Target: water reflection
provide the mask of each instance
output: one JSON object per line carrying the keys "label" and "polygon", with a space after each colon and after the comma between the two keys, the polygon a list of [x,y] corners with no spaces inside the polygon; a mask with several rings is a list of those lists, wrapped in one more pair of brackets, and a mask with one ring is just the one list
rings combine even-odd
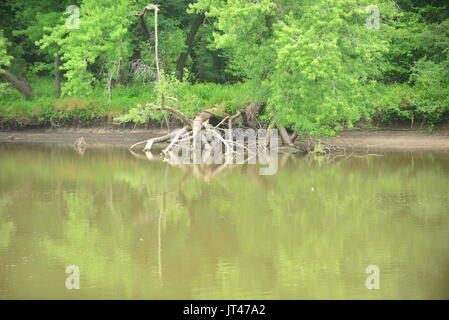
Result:
{"label": "water reflection", "polygon": [[[449,161],[449,154],[388,154],[382,157],[357,157],[330,159],[306,157],[289,157],[280,159],[280,170],[275,176],[260,176],[258,167],[253,165],[228,167],[213,175],[218,167],[173,167],[163,163],[134,157],[126,150],[86,150],[83,157],[71,149],[0,146],[0,298],[119,298],[132,299],[197,298],[217,299],[230,298],[340,299],[449,298]],[[381,269],[381,290],[365,289],[365,268],[373,263]],[[81,274],[81,290],[67,290],[65,286],[67,265],[79,265]]]}

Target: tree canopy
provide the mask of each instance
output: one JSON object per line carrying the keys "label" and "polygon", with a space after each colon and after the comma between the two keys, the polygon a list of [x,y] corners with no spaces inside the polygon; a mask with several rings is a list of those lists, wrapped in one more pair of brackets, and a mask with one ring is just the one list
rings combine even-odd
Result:
{"label": "tree canopy", "polygon": [[[395,0],[226,0],[178,0],[152,1],[158,8],[158,39],[155,38],[154,11],[144,9],[150,4],[142,0],[95,0],[59,1],[43,0],[33,5],[24,0],[9,0],[0,5],[0,76],[30,100],[35,96],[27,79],[55,77],[55,93],[64,97],[91,96],[97,88],[103,88],[111,100],[111,90],[116,84],[129,87],[141,81],[151,90],[159,90],[151,84],[156,79],[155,62],[157,58],[166,77],[186,84],[169,83],[175,94],[185,93],[177,99],[188,105],[206,99],[188,86],[203,83],[231,84],[238,82],[246,84],[253,101],[265,105],[262,120],[308,135],[332,134],[336,130],[354,125],[357,120],[375,118],[386,121],[422,119],[432,125],[448,118],[449,8],[445,1]],[[159,56],[155,57],[155,41],[159,44]]]}

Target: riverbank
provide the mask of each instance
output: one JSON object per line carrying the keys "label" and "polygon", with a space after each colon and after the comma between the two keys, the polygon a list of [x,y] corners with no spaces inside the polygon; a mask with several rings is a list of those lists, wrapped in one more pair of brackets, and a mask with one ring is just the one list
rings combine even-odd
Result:
{"label": "riverbank", "polygon": [[[365,152],[418,151],[428,151],[449,152],[449,130],[443,129],[433,133],[428,133],[427,131],[409,130],[375,129],[356,129],[339,132],[335,137],[323,138],[321,141],[345,148],[350,151]],[[18,131],[8,131],[0,132],[0,143],[5,144],[22,144],[68,146],[73,145],[76,140],[83,137],[86,142],[88,147],[113,147],[126,148],[139,141],[166,134],[168,131],[165,129],[150,129],[152,130],[138,129],[134,130],[128,129],[96,128],[61,128],[57,129],[34,129]],[[297,139],[294,144],[303,145],[309,142],[305,140]]]}

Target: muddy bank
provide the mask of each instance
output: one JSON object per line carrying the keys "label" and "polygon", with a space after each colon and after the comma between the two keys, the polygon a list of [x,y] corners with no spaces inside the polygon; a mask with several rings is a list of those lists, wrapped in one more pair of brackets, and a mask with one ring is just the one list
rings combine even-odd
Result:
{"label": "muddy bank", "polygon": [[76,140],[83,137],[86,142],[88,147],[114,147],[127,148],[136,142],[164,134],[167,130],[148,130],[140,129],[136,130],[124,129],[87,128],[75,129],[61,128],[63,129],[37,129],[18,131],[10,131],[0,132],[0,143],[17,144],[35,144],[67,146],[73,145]]}
{"label": "muddy bank", "polygon": [[358,129],[356,130],[344,131],[331,138],[324,139],[326,142],[340,146],[361,151],[367,150],[372,151],[442,151],[449,152],[449,131],[440,130],[439,132],[431,133],[424,131],[396,130],[376,130]]}
{"label": "muddy bank", "polygon": [[[350,151],[352,150],[360,152],[375,151],[379,152],[398,151],[430,151],[449,152],[449,130],[441,131],[432,134],[425,131],[387,130],[380,130],[358,129],[340,132],[334,137],[321,139],[322,141],[343,147]],[[0,143],[5,144],[30,144],[37,145],[41,144],[50,145],[68,146],[73,144],[79,138],[83,137],[86,142],[88,147],[113,147],[126,148],[139,141],[162,135],[168,132],[167,130],[148,130],[140,129],[134,130],[124,129],[87,128],[83,129],[36,129],[32,130],[0,132]],[[301,145],[308,144],[305,140],[297,139],[296,144]]]}

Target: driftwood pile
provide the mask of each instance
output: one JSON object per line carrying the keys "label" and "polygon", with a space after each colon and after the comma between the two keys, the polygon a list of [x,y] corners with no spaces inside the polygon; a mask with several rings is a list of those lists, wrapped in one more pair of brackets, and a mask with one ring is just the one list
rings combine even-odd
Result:
{"label": "driftwood pile", "polygon": [[[162,143],[170,143],[162,151],[162,155],[167,158],[172,150],[178,150],[183,145],[189,144],[194,154],[196,150],[210,150],[214,148],[207,137],[207,134],[215,136],[215,140],[222,144],[225,150],[224,156],[229,159],[236,155],[237,150],[245,149],[249,156],[250,151],[247,147],[237,143],[234,138],[239,131],[235,129],[249,128],[254,129],[256,133],[258,129],[264,129],[267,127],[258,120],[257,116],[262,107],[259,104],[253,103],[247,106],[245,110],[240,111],[235,114],[220,114],[220,109],[218,105],[198,113],[195,117],[190,118],[185,115],[177,108],[166,106],[158,106],[153,104],[149,104],[145,107],[170,112],[183,126],[164,135],[139,142],[130,147],[130,151],[139,145],[145,144],[143,151],[150,152],[155,144]],[[293,142],[297,135],[295,134],[289,135],[285,128],[278,128],[281,139],[288,147],[294,147]],[[269,137],[266,137],[265,143],[260,146],[260,138],[258,148],[268,148],[270,145]],[[177,101],[173,98],[165,98],[170,99]]]}

